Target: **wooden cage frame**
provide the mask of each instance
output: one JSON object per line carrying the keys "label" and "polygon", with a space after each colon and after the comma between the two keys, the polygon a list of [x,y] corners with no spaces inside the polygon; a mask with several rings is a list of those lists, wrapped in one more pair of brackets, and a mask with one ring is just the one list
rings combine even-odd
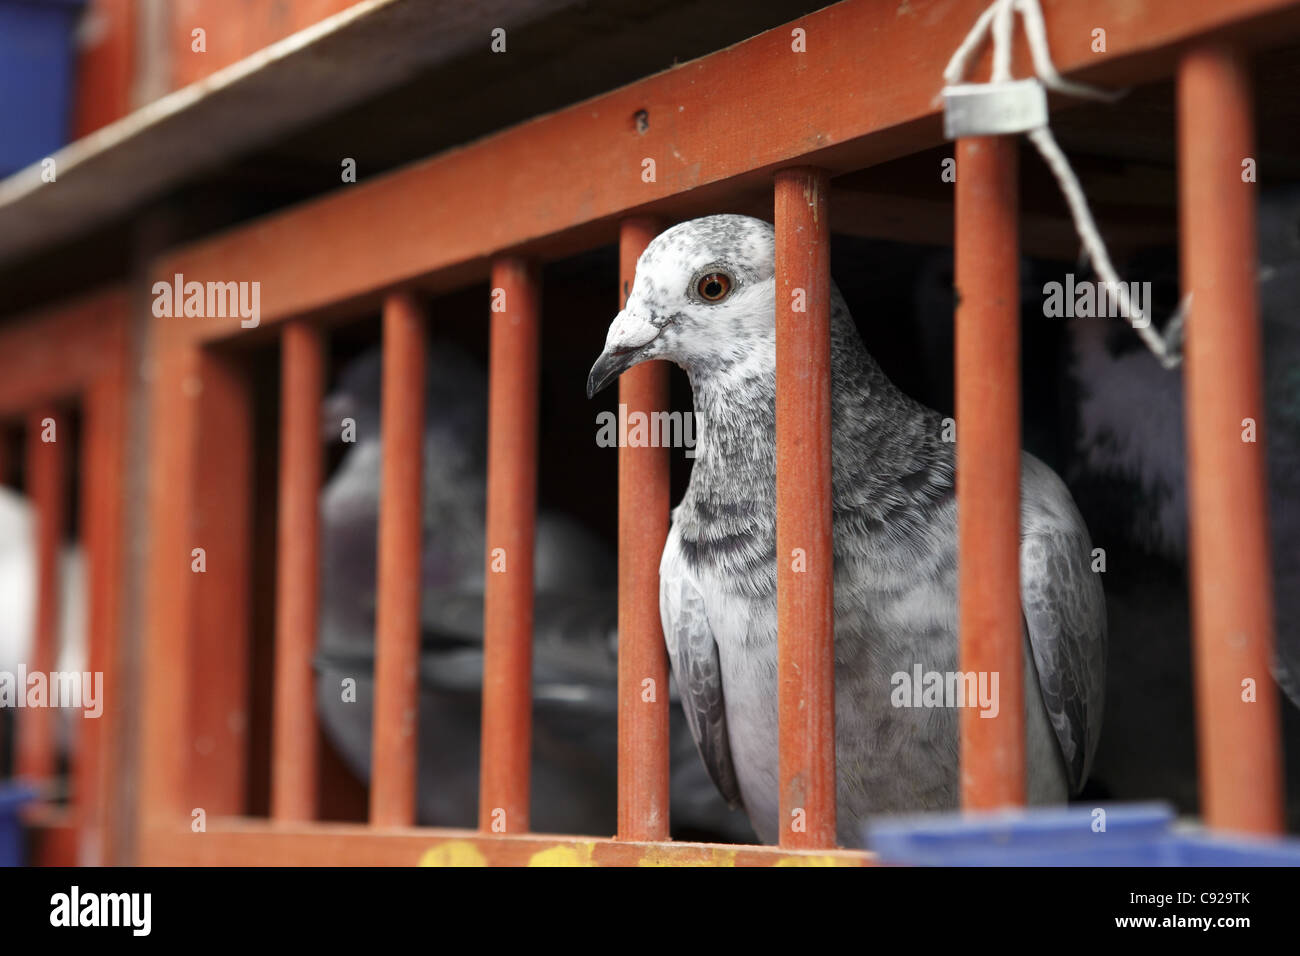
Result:
{"label": "wooden cage frame", "polygon": [[[73,464],[58,430],[68,424],[67,409],[77,407],[83,416],[77,488],[86,565],[88,670],[103,672],[106,687],[117,684],[121,674],[121,626],[124,589],[125,450],[127,443],[128,367],[128,298],[124,289],[112,288],[19,317],[0,329],[0,419],[24,423],[27,485],[36,516],[37,598],[31,670],[51,672],[56,654],[60,578],[57,560],[67,525],[67,484]],[[113,780],[120,767],[123,700],[115,691],[106,694],[102,716],[78,721],[76,752],[67,804],[46,802],[36,808],[34,859],[41,862],[94,864],[118,858],[120,833],[121,792]],[[18,721],[15,761],[19,774],[42,780],[51,778],[55,767],[54,711],[30,708]],[[50,417],[56,424],[55,441],[42,441],[43,422]]]}
{"label": "wooden cage frame", "polygon": [[[480,830],[415,829],[415,658],[418,648],[419,491],[425,323],[413,292],[441,292],[487,278],[507,292],[508,311],[491,315],[487,544],[531,556],[537,449],[538,263],[617,240],[624,295],[639,253],[663,223],[709,212],[768,183],[775,192],[778,286],[827,289],[831,177],[942,144],[938,93],[945,64],[987,1],[953,0],[934,23],[872,0],[846,0],[737,45],[376,179],[163,254],[150,266],[151,281],[261,281],[261,327],[244,331],[236,319],[155,319],[149,513],[138,861],[153,864],[489,863],[864,864],[871,855],[835,848],[832,620],[827,296],[812,294],[798,323],[778,310],[778,542],[806,541],[808,573],[779,573],[781,813],[804,809],[807,829],[783,828],[781,847],[732,847],[668,842],[667,702],[640,704],[639,680],[668,674],[657,608],[657,568],[668,525],[668,450],[619,449],[619,808],[617,837],[559,837],[528,833],[532,568],[488,576]],[[1236,673],[1267,674],[1273,634],[1261,443],[1245,454],[1224,422],[1263,416],[1254,282],[1254,194],[1222,188],[1253,148],[1249,53],[1300,37],[1297,0],[1100,0],[1095,4],[1045,3],[1048,40],[1061,73],[1113,86],[1177,78],[1183,290],[1194,292],[1197,314],[1186,343],[1194,624],[1204,817],[1213,827],[1275,833],[1281,828],[1280,730],[1268,714],[1277,689],[1261,681],[1259,708],[1230,707]],[[957,358],[962,660],[965,669],[1019,672],[1018,518],[1017,169],[1009,139],[979,138],[956,143]],[[385,362],[374,754],[369,825],[317,823],[315,717],[311,670],[316,625],[320,404],[329,324],[380,308]],[[249,743],[236,715],[247,710],[253,438],[251,385],[232,342],[283,336],[271,819],[240,817]],[[976,809],[1024,802],[1023,709],[1006,705],[999,720],[962,722],[962,804]],[[623,375],[619,400],[636,410],[666,407],[667,377],[659,362]],[[1120,21],[1142,27],[1113,33],[1103,54],[1088,47],[1094,24]],[[791,53],[791,28],[802,27],[816,56]],[[206,550],[207,573],[191,573],[191,550]],[[505,809],[506,832],[491,833],[492,812]],[[191,743],[200,732],[216,744],[198,756]],[[658,162],[654,182],[641,177],[645,157]],[[206,814],[202,833],[191,827],[195,808]],[[1029,59],[1017,48],[1016,73],[1026,74]],[[791,377],[796,362],[822,374]]]}

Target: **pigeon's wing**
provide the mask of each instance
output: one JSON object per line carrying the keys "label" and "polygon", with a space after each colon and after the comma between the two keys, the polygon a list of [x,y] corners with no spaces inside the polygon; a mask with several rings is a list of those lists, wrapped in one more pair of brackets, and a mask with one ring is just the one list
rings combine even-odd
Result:
{"label": "pigeon's wing", "polygon": [[1100,733],[1103,702],[1106,649],[1106,622],[1104,597],[1099,575],[1092,570],[1091,544],[1082,519],[1061,480],[1046,466],[1026,454],[1023,466],[1023,507],[1020,557],[1022,606],[1043,699],[1063,755],[1072,790],[1077,792],[1087,777]]}
{"label": "pigeon's wing", "polygon": [[[617,681],[617,596],[609,591],[566,593],[539,591],[534,597],[533,620],[533,693],[536,703],[573,704],[584,707],[615,702]],[[422,594],[421,619],[421,679],[423,686],[444,691],[481,691],[482,682],[484,593],[470,589],[425,589]]]}
{"label": "pigeon's wing", "polygon": [[732,808],[741,804],[740,791],[730,750],[719,655],[698,583],[682,552],[678,530],[674,525],[666,544],[660,569],[660,610],[665,639],[682,706],[701,757],[715,785]]}
{"label": "pigeon's wing", "polygon": [[[539,704],[613,710],[616,705],[617,669],[617,595],[608,590],[573,593],[538,592],[534,597],[532,657],[533,699]],[[421,597],[420,685],[424,691],[480,695],[483,681],[483,642],[484,596],[480,588],[424,588]],[[372,671],[374,663],[374,642],[351,642],[343,648],[323,648],[318,655],[318,667],[346,665]],[[373,595],[368,595],[366,609],[372,620],[375,613]]]}

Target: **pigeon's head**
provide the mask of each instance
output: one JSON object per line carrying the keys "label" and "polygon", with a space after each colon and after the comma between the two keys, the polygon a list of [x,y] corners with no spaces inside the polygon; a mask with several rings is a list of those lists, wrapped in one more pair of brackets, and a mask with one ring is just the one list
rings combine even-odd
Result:
{"label": "pigeon's head", "polygon": [[627,369],[649,359],[671,360],[693,374],[726,370],[740,363],[774,363],[775,321],[774,274],[774,228],[762,220],[736,215],[718,215],[688,221],[663,232],[650,243],[640,257],[626,306],[612,321],[603,351],[590,372],[587,396],[592,397]]}

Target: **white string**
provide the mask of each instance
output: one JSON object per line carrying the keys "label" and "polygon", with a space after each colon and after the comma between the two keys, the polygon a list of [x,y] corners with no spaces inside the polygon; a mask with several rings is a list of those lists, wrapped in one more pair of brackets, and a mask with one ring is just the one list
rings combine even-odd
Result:
{"label": "white string", "polygon": [[996,2],[982,13],[971,30],[955,52],[944,72],[945,84],[951,86],[961,83],[967,71],[969,59],[982,43],[994,15],[999,8]]}
{"label": "white string", "polygon": [[[1116,291],[1120,311],[1154,355],[1168,368],[1176,367],[1181,358],[1172,351],[1168,342],[1154,329],[1148,316],[1131,303],[1127,284],[1120,280],[1110,260],[1106,246],[1096,227],[1081,186],[1066,157],[1053,137],[1049,127],[1043,126],[1026,133],[1056,177],[1069,208],[1082,244],[1095,270],[1108,287]],[[1181,309],[1174,321],[1181,324]],[[1171,335],[1175,333],[1175,326],[1170,324]]]}
{"label": "white string", "polygon": [[[1069,81],[1060,76],[1051,59],[1044,20],[1037,0],[995,0],[982,14],[954,53],[944,72],[945,85],[952,87],[963,82],[973,56],[991,32],[995,47],[990,83],[1010,82],[1012,78],[1010,65],[1013,31],[1013,13],[1018,12],[1022,18],[1036,74],[1044,86],[1065,94],[1111,102],[1124,95],[1126,91],[1110,91]],[[1048,127],[1044,125],[1026,133],[1056,178],[1085,251],[1096,272],[1116,293],[1121,313],[1164,367],[1173,369],[1181,360],[1179,344],[1190,297],[1185,298],[1169,323],[1163,338],[1152,326],[1149,318],[1131,303],[1127,285],[1119,280],[1076,175]]]}
{"label": "white string", "polygon": [[1015,0],[995,0],[994,8],[995,12],[992,28],[994,47],[994,54],[991,81],[995,83],[1008,82],[1012,81],[1011,61],[1014,26]]}
{"label": "white string", "polygon": [[1037,0],[1016,0],[1016,8],[1023,19],[1036,74],[1047,88],[1072,96],[1114,102],[1126,95],[1128,90],[1108,90],[1067,80],[1060,75],[1053,64],[1048,46],[1045,23]]}

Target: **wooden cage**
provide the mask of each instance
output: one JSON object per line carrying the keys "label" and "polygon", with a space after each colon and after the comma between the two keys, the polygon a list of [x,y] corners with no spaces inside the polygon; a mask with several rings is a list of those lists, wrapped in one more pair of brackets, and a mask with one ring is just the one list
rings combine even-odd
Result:
{"label": "wooden cage", "polygon": [[[147,280],[260,280],[261,326],[245,330],[238,319],[154,318],[140,711],[137,861],[152,864],[508,863],[645,864],[865,864],[871,855],[835,846],[828,341],[829,227],[869,201],[837,186],[835,178],[943,144],[937,95],[946,61],[987,3],[955,0],[923,20],[875,0],[844,0],[782,28],[378,178],[160,254]],[[668,702],[641,703],[640,679],[668,677],[658,611],[658,563],[669,524],[668,449],[619,449],[619,742],[617,834],[552,836],[529,832],[531,569],[487,577],[480,829],[415,828],[415,727],[421,435],[426,321],[417,296],[486,280],[506,293],[507,311],[483,313],[491,324],[487,544],[532,554],[538,445],[539,263],[617,241],[621,274],[608,276],[610,305],[627,292],[640,250],[669,222],[750,203],[763,190],[776,214],[778,286],[814,289],[806,316],[778,315],[778,538],[809,542],[807,574],[779,573],[781,811],[805,810],[808,828],[784,831],[780,847],[704,845],[668,841]],[[1204,818],[1213,828],[1279,832],[1282,788],[1274,687],[1261,688],[1260,708],[1224,706],[1243,666],[1267,674],[1273,627],[1262,459],[1228,453],[1245,408],[1263,420],[1254,278],[1254,192],[1224,188],[1254,149],[1251,55],[1300,37],[1300,4],[1292,0],[1105,0],[1046,4],[1048,40],[1061,73],[1111,86],[1176,81],[1182,283],[1196,303],[1186,351],[1194,626]],[[961,651],[964,668],[1019,673],[1018,171],[1012,139],[987,137],[956,142],[955,227],[961,598]],[[338,324],[377,309],[382,312],[384,433],[373,762],[368,824],[321,823],[313,689],[321,460],[318,429],[328,337]],[[115,290],[20,320],[0,334],[0,414],[40,418],[51,401],[80,401],[89,420],[83,518],[94,564],[92,654],[114,666],[121,541],[124,292]],[[282,347],[271,802],[269,818],[245,816],[248,608],[252,599],[253,399],[245,345],[278,336]],[[962,723],[962,801],[973,809],[1024,802],[1023,708],[1005,706],[1001,719]],[[56,491],[68,467],[49,447],[30,443],[32,493],[42,513],[42,556],[61,533]],[[109,837],[96,810],[79,809],[104,771],[108,722],[79,770],[69,834],[96,843]],[[667,407],[667,370],[652,362],[622,376],[619,400],[633,410]],[[1085,42],[1098,22],[1134,24],[1096,53]],[[48,759],[49,739],[32,730],[20,738],[29,767]],[[792,28],[804,29],[815,58],[791,52]],[[194,548],[206,550],[207,572],[192,573]],[[642,177],[644,158],[657,159],[657,177]],[[1017,74],[1029,72],[1028,55],[1016,49]],[[505,833],[490,827],[496,810],[504,810]],[[197,734],[216,742],[196,755]],[[797,363],[821,374],[790,375]]]}

